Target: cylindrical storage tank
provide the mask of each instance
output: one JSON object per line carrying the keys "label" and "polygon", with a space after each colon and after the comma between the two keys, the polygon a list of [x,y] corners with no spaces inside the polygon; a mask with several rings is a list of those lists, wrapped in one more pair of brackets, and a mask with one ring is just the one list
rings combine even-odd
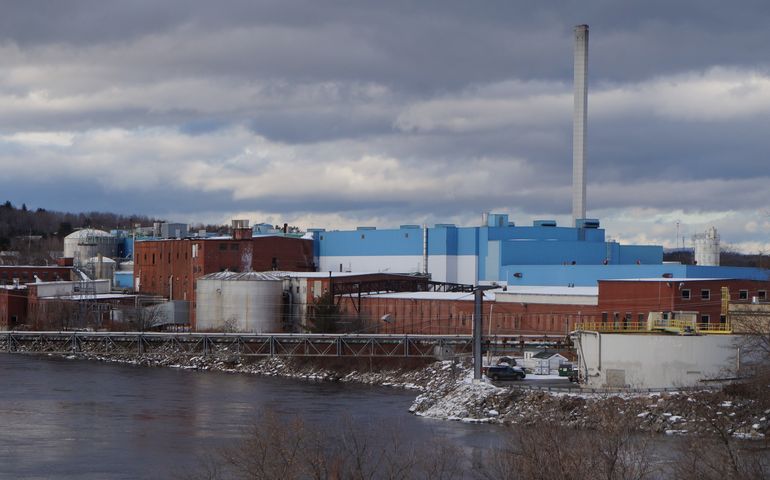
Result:
{"label": "cylindrical storage tank", "polygon": [[84,229],[73,232],[64,239],[64,257],[69,257],[74,258],[74,262],[76,266],[85,265],[91,257],[96,257],[100,254],[105,257],[115,257],[117,253],[119,239],[105,231],[93,229]]}
{"label": "cylindrical storage tank", "polygon": [[196,330],[204,331],[254,333],[274,333],[282,331],[281,312],[283,295],[282,278],[269,273],[251,272],[242,273],[228,272],[217,272],[202,277],[197,281],[196,300]]}
{"label": "cylindrical storage tank", "polygon": [[720,266],[720,238],[715,227],[711,226],[704,234],[695,235],[693,238],[694,246],[694,259],[697,265],[706,266]]}
{"label": "cylindrical storage tank", "polygon": [[116,268],[116,262],[109,257],[101,256],[97,256],[89,259],[87,264],[87,268],[93,275],[93,279],[112,279]]}

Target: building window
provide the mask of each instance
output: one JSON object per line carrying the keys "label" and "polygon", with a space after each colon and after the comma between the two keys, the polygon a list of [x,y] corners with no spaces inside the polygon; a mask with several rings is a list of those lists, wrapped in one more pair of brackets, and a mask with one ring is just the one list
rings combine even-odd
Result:
{"label": "building window", "polygon": [[689,300],[690,298],[690,290],[688,289],[685,289],[681,290],[681,296],[682,300]]}
{"label": "building window", "polygon": [[361,234],[360,238],[363,239],[365,239],[365,234]]}
{"label": "building window", "polygon": [[602,312],[602,323],[607,323],[608,319],[608,312]]}
{"label": "building window", "polygon": [[706,324],[708,324],[710,321],[710,315],[701,315],[700,319],[701,323]]}
{"label": "building window", "polygon": [[405,238],[409,238],[409,234],[407,233],[405,233],[404,236]]}
{"label": "building window", "polygon": [[739,290],[739,299],[742,300],[747,300],[748,298],[748,290]]}
{"label": "building window", "polygon": [[710,300],[710,290],[708,289],[702,289],[701,292],[701,299],[706,300]]}
{"label": "building window", "polygon": [[643,313],[639,313],[638,316],[638,322],[641,324],[645,323],[645,315]]}
{"label": "building window", "polygon": [[725,322],[726,324],[726,316],[724,315],[720,315],[720,323],[724,324]]}
{"label": "building window", "polygon": [[231,244],[230,245],[230,250],[234,250],[235,251],[239,250],[239,244],[235,243]]}
{"label": "building window", "polygon": [[763,301],[765,301],[767,298],[767,291],[763,290],[759,290],[757,293],[757,296],[758,300]]}
{"label": "building window", "polygon": [[324,240],[324,236],[322,235],[320,235],[320,240],[323,241]]}
{"label": "building window", "polygon": [[227,249],[227,245],[223,243],[220,243],[219,246],[219,250],[223,251]]}

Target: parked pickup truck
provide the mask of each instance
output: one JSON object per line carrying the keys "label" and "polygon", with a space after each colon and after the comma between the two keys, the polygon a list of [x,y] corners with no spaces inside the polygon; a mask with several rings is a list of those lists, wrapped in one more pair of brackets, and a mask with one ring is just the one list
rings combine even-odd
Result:
{"label": "parked pickup truck", "polygon": [[484,374],[493,381],[504,380],[523,380],[526,376],[524,370],[519,367],[514,367],[507,365],[496,365],[492,366],[487,366],[482,369]]}

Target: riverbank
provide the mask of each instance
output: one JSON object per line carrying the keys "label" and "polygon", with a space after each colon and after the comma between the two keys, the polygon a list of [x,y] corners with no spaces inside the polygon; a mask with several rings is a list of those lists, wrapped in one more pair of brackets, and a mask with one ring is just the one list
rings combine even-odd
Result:
{"label": "riverbank", "polygon": [[395,387],[419,392],[409,410],[414,414],[424,417],[473,423],[490,423],[506,425],[533,425],[545,423],[580,429],[593,429],[610,413],[621,415],[630,426],[638,431],[677,435],[726,433],[737,438],[763,439],[770,434],[770,409],[765,409],[756,401],[722,391],[709,390],[655,393],[620,393],[550,392],[472,382],[472,371],[468,363],[448,361],[434,362],[412,359],[371,360],[367,359],[333,359],[268,357],[250,361],[237,358],[222,358],[210,356],[155,355],[137,356],[106,356],[83,354],[70,357],[135,365],[276,376],[306,380],[344,382]]}

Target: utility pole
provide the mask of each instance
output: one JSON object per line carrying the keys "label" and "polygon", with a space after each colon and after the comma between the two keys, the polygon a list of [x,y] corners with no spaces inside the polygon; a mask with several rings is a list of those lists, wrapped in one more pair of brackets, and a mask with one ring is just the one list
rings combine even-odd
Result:
{"label": "utility pole", "polygon": [[474,382],[480,382],[482,377],[482,352],[483,318],[482,312],[484,291],[497,288],[497,285],[477,286],[474,289],[474,305],[473,328],[473,352],[474,374]]}
{"label": "utility pole", "polygon": [[482,307],[484,292],[481,288],[477,287],[474,291],[474,298],[475,304],[473,326],[473,350],[474,372],[474,382],[480,382],[482,377],[482,363],[481,342],[483,324],[482,319]]}

